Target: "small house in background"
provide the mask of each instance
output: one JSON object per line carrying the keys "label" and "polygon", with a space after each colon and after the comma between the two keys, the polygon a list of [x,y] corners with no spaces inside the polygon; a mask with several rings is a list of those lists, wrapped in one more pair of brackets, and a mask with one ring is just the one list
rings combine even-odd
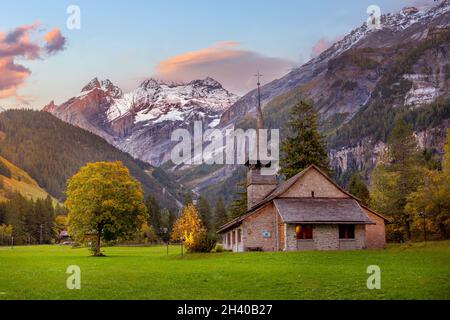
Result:
{"label": "small house in background", "polygon": [[385,217],[365,206],[358,199],[341,188],[316,166],[312,165],[295,176],[279,185],[275,176],[262,176],[260,168],[256,166],[249,167],[247,181],[248,211],[242,216],[233,220],[222,226],[219,230],[224,248],[237,252],[248,251],[286,251],[309,250],[346,250],[382,248],[385,246],[385,226],[388,221]]}
{"label": "small house in background", "polygon": [[59,243],[63,244],[66,243],[70,242],[72,241],[68,232],[69,231],[63,230],[62,230],[59,235]]}

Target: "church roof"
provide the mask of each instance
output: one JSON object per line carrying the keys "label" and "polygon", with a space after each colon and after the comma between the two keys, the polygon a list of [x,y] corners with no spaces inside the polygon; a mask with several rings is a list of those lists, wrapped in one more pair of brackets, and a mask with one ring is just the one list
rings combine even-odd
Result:
{"label": "church roof", "polygon": [[323,224],[327,223],[352,224],[374,224],[366,215],[357,201],[351,198],[338,198],[334,199],[330,198],[281,198],[273,200],[277,210],[284,222],[289,223],[306,223]]}
{"label": "church roof", "polygon": [[359,207],[361,207],[369,211],[383,219],[386,223],[390,223],[389,219],[366,206],[361,203],[361,200],[349,193],[343,189],[337,184],[326,174],[315,165],[311,165],[293,177],[282,183],[265,197],[265,198],[248,210],[243,216],[236,218],[232,220],[220,227],[218,231],[219,233],[229,229],[235,225],[240,223],[249,216],[261,208],[272,202],[283,194],[287,191],[304,175],[310,170],[315,170],[317,171],[332,184],[338,188],[341,191],[348,196],[348,198],[336,199],[335,200],[341,201],[344,199],[352,199],[358,202]]}

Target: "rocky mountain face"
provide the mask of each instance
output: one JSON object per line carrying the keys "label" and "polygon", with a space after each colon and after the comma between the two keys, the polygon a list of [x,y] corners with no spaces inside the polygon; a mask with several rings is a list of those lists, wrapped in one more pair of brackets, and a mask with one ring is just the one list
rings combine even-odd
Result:
{"label": "rocky mountain face", "polygon": [[[395,58],[402,49],[401,47],[413,45],[429,37],[435,30],[448,27],[450,19],[450,2],[447,0],[434,7],[420,9],[409,7],[398,13],[391,13],[382,16],[382,30],[373,30],[365,23],[360,27],[354,30],[316,58],[293,70],[285,76],[269,83],[261,88],[262,105],[266,105],[275,99],[293,90],[299,91],[313,101],[320,112],[326,117],[341,113],[355,114],[366,104],[377,82],[389,65],[395,62]],[[244,96],[223,114],[221,123],[235,122],[247,114],[255,111],[257,92],[253,90]]]}
{"label": "rocky mountain face", "polygon": [[194,121],[202,121],[204,128],[211,128],[218,125],[222,113],[238,100],[237,96],[224,89],[218,81],[208,78],[180,84],[163,82],[152,79],[145,80],[139,87],[129,93],[123,93],[121,89],[114,85],[108,80],[101,81],[94,79],[82,89],[81,94],[58,106],[52,102],[43,109],[63,120],[72,124],[83,128],[104,138],[113,145],[137,158],[157,166],[169,160],[171,147],[174,143],[170,141],[171,134],[175,129],[182,128],[192,129]]}

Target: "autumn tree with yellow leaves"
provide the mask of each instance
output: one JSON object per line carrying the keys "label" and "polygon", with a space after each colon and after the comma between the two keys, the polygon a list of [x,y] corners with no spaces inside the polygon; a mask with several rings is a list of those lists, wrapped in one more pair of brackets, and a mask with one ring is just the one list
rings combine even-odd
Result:
{"label": "autumn tree with yellow leaves", "polygon": [[84,167],[68,181],[66,206],[69,212],[68,219],[69,233],[76,241],[84,242],[88,239],[94,239],[93,251],[95,256],[101,256],[101,240],[109,241],[131,237],[141,228],[146,219],[146,210],[142,188],[138,181],[132,177],[128,169],[120,162],[99,162],[89,164]]}
{"label": "autumn tree with yellow leaves", "polygon": [[208,240],[207,231],[201,219],[198,210],[192,203],[188,203],[184,209],[181,216],[177,219],[174,225],[172,233],[172,241],[184,241],[184,244],[190,252],[210,251],[214,245]]}

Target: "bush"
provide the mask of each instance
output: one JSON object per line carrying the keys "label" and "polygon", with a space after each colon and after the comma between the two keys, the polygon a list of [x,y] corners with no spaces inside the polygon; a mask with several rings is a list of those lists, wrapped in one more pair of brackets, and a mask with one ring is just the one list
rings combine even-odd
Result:
{"label": "bush", "polygon": [[222,245],[218,244],[217,244],[213,250],[213,252],[217,253],[221,253],[225,251],[225,250]]}
{"label": "bush", "polygon": [[195,241],[195,245],[191,245],[188,249],[189,252],[197,252],[208,253],[212,251],[215,248],[217,240],[215,235],[211,234],[199,234],[198,237],[199,237],[198,241]]}

